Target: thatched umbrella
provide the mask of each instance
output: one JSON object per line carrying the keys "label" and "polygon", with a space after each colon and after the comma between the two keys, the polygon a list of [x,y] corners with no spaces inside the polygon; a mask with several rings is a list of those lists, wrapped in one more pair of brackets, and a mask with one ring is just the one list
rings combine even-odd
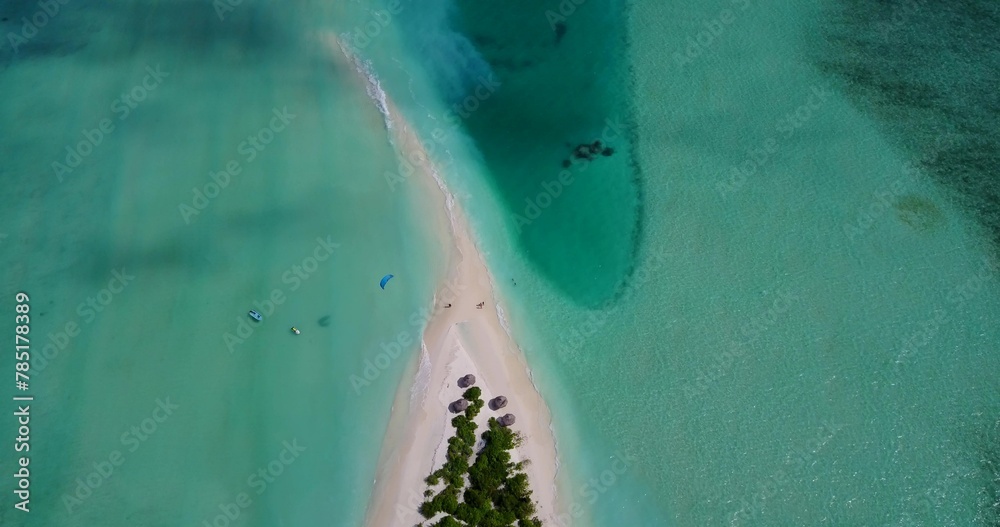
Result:
{"label": "thatched umbrella", "polygon": [[507,414],[498,419],[498,423],[503,426],[508,427],[514,424],[515,420],[515,416],[512,414]]}
{"label": "thatched umbrella", "polygon": [[489,405],[492,410],[497,410],[503,408],[507,405],[507,398],[503,396],[498,396],[490,401]]}
{"label": "thatched umbrella", "polygon": [[458,380],[458,386],[461,388],[467,388],[475,384],[476,380],[475,376],[471,374],[467,374]]}
{"label": "thatched umbrella", "polygon": [[468,408],[470,404],[467,400],[463,399],[459,399],[450,405],[451,411],[455,413],[459,413],[464,411]]}

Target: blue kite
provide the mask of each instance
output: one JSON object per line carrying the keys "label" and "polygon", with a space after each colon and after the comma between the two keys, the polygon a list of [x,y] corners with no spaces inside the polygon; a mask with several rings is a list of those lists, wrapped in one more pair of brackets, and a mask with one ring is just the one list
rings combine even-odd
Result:
{"label": "blue kite", "polygon": [[390,274],[388,274],[381,278],[380,285],[381,289],[385,290],[385,285],[386,285],[388,281],[394,277],[394,275]]}

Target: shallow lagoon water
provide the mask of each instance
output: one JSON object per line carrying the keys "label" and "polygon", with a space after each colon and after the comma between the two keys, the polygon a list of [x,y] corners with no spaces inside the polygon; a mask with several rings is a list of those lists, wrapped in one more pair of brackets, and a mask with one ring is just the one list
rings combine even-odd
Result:
{"label": "shallow lagoon water", "polygon": [[[990,94],[964,64],[988,64],[988,53],[906,28],[932,27],[962,43],[958,7],[941,17],[889,7],[876,22],[911,13],[892,31],[874,31],[846,15],[861,7],[844,1],[792,8],[719,1],[694,7],[589,0],[567,17],[561,37],[545,13],[559,3],[503,6],[413,2],[363,48],[390,93],[448,166],[443,175],[466,205],[508,308],[504,316],[525,350],[537,384],[553,411],[562,465],[573,483],[566,501],[580,505],[572,525],[988,524],[996,518],[998,299],[990,204],[968,188],[989,186],[990,136],[956,102],[990,111]],[[415,349],[390,362],[367,384],[354,383],[400,331],[420,333],[410,320],[431,292],[442,265],[408,204],[408,185],[389,187],[385,173],[399,170],[377,111],[308,36],[319,29],[351,33],[388,5],[357,3],[287,7],[247,2],[220,21],[207,2],[69,8],[15,55],[4,48],[1,114],[19,126],[0,135],[7,206],[2,211],[5,289],[29,291],[41,341],[75,323],[81,331],[36,364],[34,520],[51,525],[198,524],[224,513],[243,491],[253,500],[237,520],[249,525],[361,523],[393,394]],[[573,181],[527,226],[515,220],[559,175],[571,146],[599,137],[609,122],[623,122],[613,156],[573,167]],[[925,50],[968,59],[932,61],[935,69],[879,65],[904,79],[898,83],[865,74],[874,59],[918,40]],[[116,127],[60,182],[50,165],[104,119]],[[296,117],[251,159],[239,146],[286,106]],[[232,161],[241,172],[187,223],[182,209]],[[113,103],[143,81],[150,66],[170,73],[122,120]],[[116,450],[125,460],[78,504],[64,500]],[[99,311],[78,307],[107,286],[116,271],[136,276]],[[500,82],[465,118],[447,118],[491,74]],[[223,336],[237,333],[257,300],[266,319],[230,351]],[[132,450],[134,433],[168,400],[178,408]],[[733,16],[721,32],[688,57],[689,44],[728,8]],[[339,246],[298,283],[321,242],[333,239]],[[306,449],[287,464],[285,441],[296,441]],[[278,473],[258,494],[257,470]],[[265,300],[277,289],[286,300],[269,312]],[[397,276],[384,292],[377,280],[390,271]],[[949,64],[961,88],[949,88]],[[985,43],[988,30],[967,35]]]}

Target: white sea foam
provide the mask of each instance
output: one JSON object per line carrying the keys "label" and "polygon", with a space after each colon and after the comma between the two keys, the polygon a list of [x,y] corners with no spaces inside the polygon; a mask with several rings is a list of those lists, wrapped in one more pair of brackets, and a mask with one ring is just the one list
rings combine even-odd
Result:
{"label": "white sea foam", "polygon": [[[394,128],[395,121],[385,92],[371,62],[362,59],[338,39],[337,44],[356,69],[366,79],[366,91],[383,117],[389,137],[389,141],[401,156],[406,157],[406,152],[400,142],[402,138],[395,135],[401,133]],[[422,342],[417,373],[410,391],[410,408],[423,404],[430,390],[429,385],[432,371],[430,359],[426,344]],[[446,183],[442,175],[429,158],[426,167],[438,187],[444,195],[450,227],[453,235],[461,231],[457,216],[455,196]],[[494,296],[494,303],[499,323],[510,342],[516,343],[511,326],[506,317],[500,298]],[[499,290],[494,275],[487,264],[487,276],[495,296]],[[538,388],[532,371],[525,365],[529,381],[537,392]],[[488,254],[473,237],[470,241],[479,251],[483,258],[487,258]],[[550,421],[549,427],[554,436],[553,426]],[[436,459],[439,453],[436,449],[433,455]],[[415,136],[419,139],[419,133],[414,131]],[[556,471],[560,470],[557,462]],[[445,153],[451,155],[446,148]],[[462,255],[470,257],[475,255]]]}
{"label": "white sea foam", "polygon": [[417,407],[423,404],[429,392],[431,376],[432,371],[430,357],[425,343],[421,341],[420,353],[418,367],[410,393],[410,404],[411,408]]}
{"label": "white sea foam", "polygon": [[371,62],[361,58],[356,51],[351,48],[350,44],[346,44],[343,40],[333,37],[335,41],[343,53],[353,65],[358,73],[365,79],[366,88],[366,92],[382,115],[386,126],[387,130],[392,130],[394,125],[388,106],[387,95],[382,86]]}
{"label": "white sea foam", "polygon": [[454,11],[458,9],[455,0],[433,0],[420,3],[420,9],[411,10],[404,21],[409,27],[405,32],[409,35],[412,44],[426,60],[426,66],[437,80],[438,87],[445,90],[447,100],[456,101],[465,97],[469,89],[474,88],[481,78],[489,77],[493,72],[489,63],[465,35],[451,28],[451,22],[454,18]]}

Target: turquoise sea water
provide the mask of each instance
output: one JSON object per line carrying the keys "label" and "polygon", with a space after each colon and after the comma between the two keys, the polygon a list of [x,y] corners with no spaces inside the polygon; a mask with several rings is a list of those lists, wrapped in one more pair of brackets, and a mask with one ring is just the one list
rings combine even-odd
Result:
{"label": "turquoise sea water", "polygon": [[[243,3],[219,21],[210,2],[131,2],[63,12],[14,55],[8,47],[0,80],[4,193],[2,259],[5,305],[13,312],[13,291],[26,291],[31,297],[35,373],[32,379],[32,511],[27,517],[12,508],[11,477],[4,477],[1,520],[6,525],[201,525],[223,514],[238,515],[232,525],[317,525],[333,519],[353,526],[362,522],[390,405],[407,360],[397,358],[365,375],[365,369],[399,332],[419,333],[408,318],[428,301],[440,264],[428,237],[414,217],[406,187],[388,193],[382,173],[396,166],[381,117],[350,71],[337,68],[309,32],[343,28],[365,13],[344,7],[302,6],[292,10],[272,3]],[[50,164],[67,160],[66,145],[87,153],[60,182]],[[78,147],[106,119],[104,137]],[[379,277],[390,272],[398,276],[384,292],[378,288]],[[266,317],[257,325],[246,316],[255,307]],[[4,437],[13,440],[12,419],[3,419]],[[127,285],[111,282],[115,272],[124,273]],[[3,16],[16,20],[22,15],[4,7]],[[103,476],[112,457],[121,463]],[[232,164],[232,176],[218,175]]]}
{"label": "turquoise sea water", "polygon": [[[988,125],[998,111],[985,64],[995,64],[995,7],[981,3],[961,7],[899,2],[877,7],[844,2],[792,7],[737,1],[676,8],[659,2],[590,2],[579,5],[461,4],[449,20],[497,76],[502,87],[464,121],[489,171],[484,185],[500,205],[472,199],[487,247],[515,246],[518,252],[494,250],[491,262],[512,304],[507,317],[523,342],[541,388],[554,409],[563,465],[574,482],[568,499],[584,509],[573,525],[991,525],[996,522],[998,489],[997,264],[993,242],[996,144]],[[595,161],[528,227],[519,232],[514,217],[558,179],[565,146],[599,138],[601,122],[620,116],[626,123],[614,157]],[[454,103],[464,96],[449,65],[428,60],[443,95]],[[436,42],[414,31],[413,41],[433,49]],[[619,458],[629,459],[624,475],[613,471]],[[465,84],[474,85],[479,65]]]}
{"label": "turquoise sea water", "polygon": [[[410,184],[390,185],[399,168],[376,106],[311,37],[319,30],[347,34],[428,144],[448,183],[466,206],[540,390],[553,411],[569,502],[580,506],[565,525],[994,525],[998,520],[1000,437],[995,179],[995,7],[985,3],[888,2],[875,7],[843,0],[796,7],[718,0],[687,7],[649,1],[458,3],[418,0],[340,4],[244,2],[219,17],[209,2],[70,4],[17,51],[0,47],[0,117],[0,168],[7,205],[0,210],[4,291],[30,293],[34,343],[31,523],[13,509],[5,479],[0,520],[13,525],[201,525],[229,512],[232,525],[361,525],[393,396],[417,349],[394,341],[420,335],[419,319],[443,264],[410,202]],[[55,174],[53,165],[105,120],[113,126],[70,173]],[[561,167],[575,146],[601,137],[615,153]],[[231,161],[238,170],[215,198],[196,198],[220,173]],[[4,35],[38,9],[0,7]],[[256,300],[266,319],[257,326],[244,315]],[[142,101],[124,99],[145,81],[148,93]],[[397,275],[384,292],[376,288],[379,276]],[[270,124],[287,107],[285,127]],[[241,343],[224,338],[254,329]],[[134,276],[122,289],[114,274]]]}

